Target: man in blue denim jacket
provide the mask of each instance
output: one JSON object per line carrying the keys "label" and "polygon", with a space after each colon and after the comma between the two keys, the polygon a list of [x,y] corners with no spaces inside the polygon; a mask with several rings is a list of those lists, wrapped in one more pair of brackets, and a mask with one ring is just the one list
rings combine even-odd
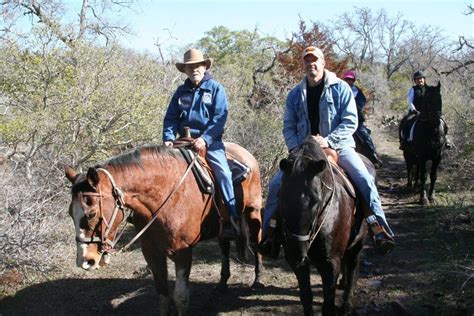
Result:
{"label": "man in blue denim jacket", "polygon": [[166,146],[172,146],[177,134],[184,135],[184,127],[189,127],[191,135],[194,139],[192,143],[194,149],[198,152],[206,147],[206,159],[212,170],[222,194],[224,201],[230,216],[230,221],[224,223],[222,237],[230,239],[237,237],[239,230],[236,223],[238,219],[231,172],[226,157],[222,137],[228,113],[228,104],[226,95],[223,85],[212,79],[212,75],[208,71],[212,64],[212,58],[204,59],[203,55],[198,49],[190,49],[184,55],[184,63],[176,63],[177,69],[188,77],[183,84],[179,86],[172,98],[164,118],[163,129],[163,141]]}
{"label": "man in blue denim jacket", "polygon": [[[302,144],[307,136],[312,135],[322,148],[330,147],[338,152],[338,164],[344,169],[360,192],[372,214],[367,219],[371,227],[377,227],[375,238],[375,249],[383,254],[392,250],[394,246],[393,233],[386,220],[374,179],[370,174],[359,156],[355,151],[355,143],[352,135],[357,129],[358,121],[356,104],[351,89],[347,83],[340,79],[333,73],[324,69],[325,63],[323,52],[318,47],[310,46],[305,49],[303,55],[303,66],[306,76],[287,96],[284,117],[284,124],[283,133],[286,144],[290,152]],[[279,171],[271,180],[269,186],[269,193],[265,207],[263,227],[269,241],[264,241],[260,247],[265,253],[271,238],[274,222],[271,218],[277,208],[278,200],[278,193],[281,183],[283,172]]]}

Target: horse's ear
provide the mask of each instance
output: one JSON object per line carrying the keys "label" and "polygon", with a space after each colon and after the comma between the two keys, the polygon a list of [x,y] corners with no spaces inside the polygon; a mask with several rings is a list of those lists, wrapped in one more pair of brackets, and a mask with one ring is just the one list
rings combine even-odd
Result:
{"label": "horse's ear", "polygon": [[315,174],[317,174],[321,172],[327,167],[327,163],[326,160],[322,160],[322,159],[320,160],[312,160],[310,161],[308,166],[310,171],[314,173]]}
{"label": "horse's ear", "polygon": [[64,165],[64,169],[66,178],[72,183],[74,184],[75,181],[77,176],[77,172],[74,169],[67,165]]}
{"label": "horse's ear", "polygon": [[86,179],[90,186],[95,189],[97,188],[97,185],[99,181],[99,177],[98,173],[96,169],[92,167],[91,166],[88,170]]}
{"label": "horse's ear", "polygon": [[283,171],[287,171],[291,170],[293,165],[293,161],[288,159],[282,159],[280,162],[280,169]]}
{"label": "horse's ear", "polygon": [[440,90],[441,84],[439,80],[437,85],[438,86],[436,86],[438,90]]}

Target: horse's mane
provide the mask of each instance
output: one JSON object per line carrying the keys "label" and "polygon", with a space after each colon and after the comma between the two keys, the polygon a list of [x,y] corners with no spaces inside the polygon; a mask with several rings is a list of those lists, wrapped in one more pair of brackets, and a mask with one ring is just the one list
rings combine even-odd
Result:
{"label": "horse's mane", "polygon": [[106,168],[110,167],[115,169],[119,169],[123,170],[136,167],[144,168],[143,163],[143,157],[150,156],[155,159],[159,162],[164,163],[170,159],[182,159],[182,157],[177,150],[161,145],[145,145],[111,158],[101,165],[95,167],[102,167]]}
{"label": "horse's mane", "polygon": [[294,162],[292,172],[296,172],[299,171],[304,170],[308,162],[312,160],[327,160],[327,159],[322,149],[318,143],[311,137],[307,137],[297,150],[294,151],[290,154],[288,159]]}

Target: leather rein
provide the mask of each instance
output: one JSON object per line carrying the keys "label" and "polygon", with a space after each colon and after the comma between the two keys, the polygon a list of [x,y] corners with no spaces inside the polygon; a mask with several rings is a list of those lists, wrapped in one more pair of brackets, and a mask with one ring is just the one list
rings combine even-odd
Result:
{"label": "leather rein", "polygon": [[[103,194],[101,193],[100,186],[98,186],[98,192],[79,192],[79,198],[82,208],[85,209],[82,196],[86,196],[99,197],[99,207],[100,215],[99,219],[100,229],[100,237],[92,235],[91,237],[82,238],[80,237],[76,237],[77,242],[88,244],[96,243],[101,245],[101,253],[116,253],[115,246],[120,239],[125,229],[126,225],[122,227],[120,234],[117,235],[117,230],[112,239],[107,238],[111,232],[118,213],[120,210],[122,213],[122,219],[125,218],[125,209],[126,205],[124,201],[124,196],[123,192],[116,184],[113,177],[108,170],[101,168],[97,168],[97,171],[103,172],[108,178],[112,186],[112,195],[115,201],[115,206],[109,221],[105,218],[102,205]],[[153,212],[153,216],[143,228],[124,246],[117,252],[120,253],[128,248],[149,228],[158,216],[159,212],[165,205],[176,191],[180,187],[191,170],[196,161],[197,155],[196,155],[186,169],[183,175],[157,209]]]}

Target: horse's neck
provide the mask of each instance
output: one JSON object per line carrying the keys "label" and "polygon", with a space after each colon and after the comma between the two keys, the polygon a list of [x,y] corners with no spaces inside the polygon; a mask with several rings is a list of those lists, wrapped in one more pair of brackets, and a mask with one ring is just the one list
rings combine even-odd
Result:
{"label": "horse's neck", "polygon": [[184,172],[186,166],[171,158],[170,161],[163,162],[163,161],[153,163],[145,162],[142,168],[136,167],[120,171],[115,171],[114,177],[116,177],[117,184],[127,197],[126,201],[127,207],[131,208],[135,212],[148,214],[153,213],[171,192],[174,186],[178,183],[180,178]]}

